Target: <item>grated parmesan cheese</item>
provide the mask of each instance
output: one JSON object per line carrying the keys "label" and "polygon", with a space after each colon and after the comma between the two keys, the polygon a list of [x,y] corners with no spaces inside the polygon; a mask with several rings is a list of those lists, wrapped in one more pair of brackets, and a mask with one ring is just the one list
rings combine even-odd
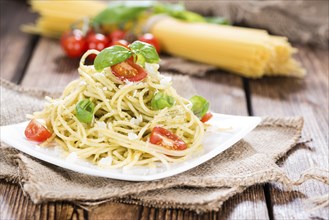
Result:
{"label": "grated parmesan cheese", "polygon": [[130,140],[134,140],[138,138],[138,137],[135,133],[131,132],[129,132],[128,135],[128,139]]}
{"label": "grated parmesan cheese", "polygon": [[160,85],[165,86],[169,86],[171,83],[172,79],[173,78],[169,76],[165,76],[161,75],[160,81]]}
{"label": "grated parmesan cheese", "polygon": [[136,118],[131,118],[130,123],[135,124],[133,125],[139,126],[140,124],[143,120],[143,119],[141,115]]}
{"label": "grated parmesan cheese", "polygon": [[108,167],[112,165],[113,158],[110,156],[103,158],[100,160],[99,159],[98,165],[102,167]]}
{"label": "grated parmesan cheese", "polygon": [[95,123],[95,127],[97,127],[105,129],[107,128],[106,123],[102,121],[96,121]]}

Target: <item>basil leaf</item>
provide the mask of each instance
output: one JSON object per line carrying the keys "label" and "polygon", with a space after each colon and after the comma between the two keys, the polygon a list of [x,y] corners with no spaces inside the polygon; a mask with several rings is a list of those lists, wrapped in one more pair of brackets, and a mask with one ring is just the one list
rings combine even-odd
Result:
{"label": "basil leaf", "polygon": [[108,5],[108,8],[107,8],[98,14],[93,20],[94,24],[118,24],[127,22],[132,20],[136,20],[139,15],[146,10],[152,6],[154,4],[151,2],[128,2],[124,3],[120,2],[120,3],[115,2],[113,3]]}
{"label": "basil leaf", "polygon": [[153,97],[151,101],[151,105],[152,109],[156,110],[160,110],[164,108],[173,106],[175,102],[174,98],[163,93],[159,92],[157,93],[156,93],[154,97]]}
{"label": "basil leaf", "polygon": [[189,22],[204,22],[206,21],[205,18],[198,14],[190,11],[183,11],[176,13],[172,14],[172,16],[178,19]]}
{"label": "basil leaf", "polygon": [[204,22],[206,21],[204,17],[196,13],[189,11],[185,9],[184,5],[180,4],[161,3],[157,3],[159,4],[154,5],[153,9],[155,14],[162,13],[163,13],[175,18],[185,21],[190,22]]}
{"label": "basil leaf", "polygon": [[158,53],[157,54],[155,47],[147,43],[139,41],[136,41],[129,45],[129,47],[133,53],[134,53],[138,56],[139,55],[143,56],[145,60],[145,62],[150,63],[158,63],[160,60]]}
{"label": "basil leaf", "polygon": [[101,71],[105,68],[119,63],[124,61],[129,58],[132,54],[132,52],[128,49],[122,46],[116,45],[114,45],[103,50],[97,55],[94,61],[94,66],[96,70],[100,72]]}
{"label": "basil leaf", "polygon": [[207,17],[205,18],[208,23],[223,25],[230,25],[230,23],[226,18],[222,17]]}
{"label": "basil leaf", "polygon": [[209,107],[209,103],[206,99],[201,96],[198,96],[196,95],[192,97],[191,96],[190,100],[192,103],[193,104],[192,109],[193,112],[197,117],[202,118],[208,111]]}
{"label": "basil leaf", "polygon": [[82,100],[77,104],[75,109],[76,111],[76,116],[80,122],[86,123],[90,123],[92,121],[94,114],[93,115],[94,107],[95,107],[93,101],[92,103],[89,99],[85,99],[83,100]]}
{"label": "basil leaf", "polygon": [[140,55],[142,54],[137,54],[136,56],[137,58],[136,63],[143,67],[145,67],[145,60],[144,56]]}
{"label": "basil leaf", "polygon": [[158,14],[159,13],[172,14],[180,12],[186,10],[183,4],[179,3],[178,4],[164,3],[158,3],[154,5],[153,9],[154,13]]}

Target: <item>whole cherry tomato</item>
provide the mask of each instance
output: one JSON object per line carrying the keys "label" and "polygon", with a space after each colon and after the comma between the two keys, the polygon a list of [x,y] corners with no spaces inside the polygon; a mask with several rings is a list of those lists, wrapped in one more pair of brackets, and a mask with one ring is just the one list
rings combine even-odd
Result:
{"label": "whole cherry tomato", "polygon": [[[99,51],[101,51],[107,47],[108,47],[110,42],[108,38],[104,35],[100,33],[89,32],[87,35],[86,39],[88,47],[88,49],[95,49]],[[95,59],[96,55],[94,53],[87,58]]]}
{"label": "whole cherry tomato", "polygon": [[47,140],[52,134],[40,123],[36,120],[34,119],[30,121],[30,122],[26,128],[25,131],[25,135],[29,141],[30,140],[39,142],[43,142]]}
{"label": "whole cherry tomato", "polygon": [[151,133],[150,140],[151,143],[153,144],[160,145],[171,150],[185,150],[187,147],[186,143],[180,138],[176,135],[170,131],[164,128],[160,127],[154,127]]}
{"label": "whole cherry tomato", "polygon": [[61,38],[61,45],[65,52],[68,57],[75,58],[82,56],[87,50],[88,48],[87,43],[81,31],[76,29],[75,30],[71,30],[64,33],[63,34]]}
{"label": "whole cherry tomato", "polygon": [[158,41],[154,36],[154,35],[150,33],[147,33],[143,35],[138,38],[138,40],[142,41],[143,42],[148,43],[154,46],[157,52],[160,53],[161,50],[160,45]]}
{"label": "whole cherry tomato", "polygon": [[111,44],[113,45],[117,45],[125,47],[129,49],[128,45],[130,44],[125,40],[121,39],[121,40],[116,41]]}
{"label": "whole cherry tomato", "polygon": [[113,45],[113,43],[117,41],[122,40],[125,38],[126,34],[126,32],[118,29],[116,30],[115,30],[109,34],[109,40],[111,41],[111,45]]}

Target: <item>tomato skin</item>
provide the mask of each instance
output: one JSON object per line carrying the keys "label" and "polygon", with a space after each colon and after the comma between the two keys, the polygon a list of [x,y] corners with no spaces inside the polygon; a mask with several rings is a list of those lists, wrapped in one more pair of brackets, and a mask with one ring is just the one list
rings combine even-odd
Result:
{"label": "tomato skin", "polygon": [[[151,133],[150,140],[151,143],[153,144],[160,145],[171,150],[183,150],[187,149],[187,146],[185,142],[180,138],[176,135],[170,131],[164,128],[160,127],[154,127]],[[170,146],[166,143],[170,142]],[[163,140],[166,139],[166,141]]]}
{"label": "tomato skin", "polygon": [[115,30],[108,35],[108,37],[111,43],[111,45],[115,45],[113,43],[120,40],[124,39],[126,36],[126,32],[119,29],[118,29],[116,30]]}
{"label": "tomato skin", "polygon": [[128,49],[131,49],[127,46],[129,45],[128,41],[121,39],[122,40],[118,40],[112,43],[112,45],[117,45],[125,47]]}
{"label": "tomato skin", "polygon": [[211,112],[208,112],[199,120],[204,123],[211,119],[213,116]]}
{"label": "tomato skin", "polygon": [[51,133],[40,123],[36,120],[34,119],[33,118],[27,126],[24,133],[27,139],[33,141],[39,142],[43,142],[45,141],[52,136],[52,133]]}
{"label": "tomato skin", "polygon": [[[97,33],[91,32],[87,35],[86,39],[88,47],[88,49],[95,49],[99,51],[101,51],[107,47],[109,46],[110,42],[108,38],[104,35],[100,33]],[[94,54],[92,54],[87,57],[90,59],[95,59],[96,55]]]}
{"label": "tomato skin", "polygon": [[138,40],[139,40],[146,43],[150,44],[154,46],[158,54],[159,53],[161,52],[161,48],[159,43],[157,39],[155,38],[153,34],[149,33],[147,33],[143,35],[138,38]]}
{"label": "tomato skin", "polygon": [[72,31],[68,31],[64,33],[63,34],[61,37],[61,45],[67,56],[72,58],[76,58],[80,57],[86,52],[88,48],[87,43],[81,31],[79,30],[74,30]]}
{"label": "tomato skin", "polygon": [[128,59],[111,67],[112,73],[121,80],[123,81],[126,80],[133,82],[135,82],[143,80],[147,75],[146,71],[140,66],[132,61],[134,60],[130,58],[128,58]]}

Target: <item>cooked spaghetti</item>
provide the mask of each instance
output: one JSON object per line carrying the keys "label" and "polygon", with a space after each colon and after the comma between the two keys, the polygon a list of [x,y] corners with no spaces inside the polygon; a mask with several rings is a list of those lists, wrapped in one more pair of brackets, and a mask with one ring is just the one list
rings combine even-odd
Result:
{"label": "cooked spaghetti", "polygon": [[[68,152],[74,152],[80,158],[87,159],[103,167],[114,168],[138,166],[156,167],[161,162],[166,166],[185,159],[202,148],[201,144],[205,130],[204,125],[192,110],[192,102],[178,95],[167,78],[158,72],[158,64],[145,64],[145,68],[148,75],[143,81],[137,82],[122,81],[111,72],[111,68],[107,68],[102,71],[96,71],[94,65],[84,65],[87,56],[91,54],[98,54],[98,51],[90,50],[81,58],[79,70],[80,78],[70,83],[65,89],[60,98],[56,99],[46,97],[48,103],[43,111],[34,113],[35,119],[43,119],[52,136],[43,144],[48,145],[55,140],[60,145]],[[182,150],[173,149],[169,147],[150,143],[151,132],[156,127],[161,127],[173,133],[186,143],[187,148]],[[94,103],[93,116],[91,123],[83,123],[76,117],[76,104],[87,99]],[[154,96],[159,93],[163,93],[173,98],[174,105],[158,110],[152,109],[151,102]]]}

